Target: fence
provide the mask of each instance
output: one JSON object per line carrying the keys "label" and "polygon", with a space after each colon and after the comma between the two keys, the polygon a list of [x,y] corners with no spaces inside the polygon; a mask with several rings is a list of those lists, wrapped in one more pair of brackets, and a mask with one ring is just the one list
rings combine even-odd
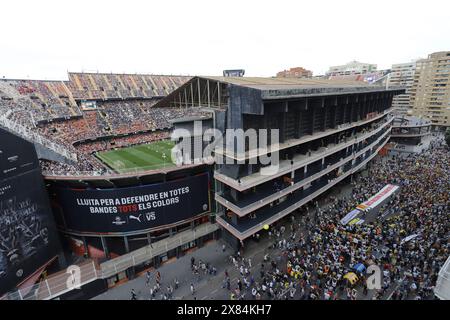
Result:
{"label": "fence", "polygon": [[[170,238],[165,239],[117,258],[110,260],[98,265],[91,260],[79,265],[80,271],[80,281],[76,283],[77,285],[82,286],[98,279],[105,279],[115,275],[129,268],[151,260],[152,259],[167,252],[213,232],[219,229],[217,225],[208,223],[200,226],[193,230],[188,230],[181,232]],[[44,281],[37,283],[32,286],[23,288],[9,293],[0,298],[0,300],[49,300],[75,289],[75,284],[72,280],[74,280],[71,274],[65,270],[63,270],[51,276]]]}
{"label": "fence", "polygon": [[[74,289],[71,282],[72,276],[64,270],[53,275],[44,281],[34,284],[33,286],[22,288],[16,291],[8,293],[8,294],[0,298],[0,300],[48,300],[61,295]],[[96,266],[94,261],[89,261],[78,266],[80,269],[80,278],[79,285],[84,285],[98,279],[97,274],[98,274]]]}
{"label": "fence", "polygon": [[170,238],[160,241],[137,250],[133,252],[105,262],[101,264],[101,275],[103,278],[107,278],[123,271],[133,266],[135,266],[148,261],[155,257],[188,243],[213,232],[217,230],[218,226],[214,224],[204,224],[206,225],[201,225],[194,230],[190,230],[184,231]]}

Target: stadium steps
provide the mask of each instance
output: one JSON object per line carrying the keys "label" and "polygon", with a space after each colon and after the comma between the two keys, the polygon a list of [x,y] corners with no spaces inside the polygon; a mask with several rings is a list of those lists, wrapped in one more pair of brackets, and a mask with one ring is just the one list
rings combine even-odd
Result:
{"label": "stadium steps", "polygon": [[94,90],[98,91],[99,90],[95,81],[91,74],[90,75],[89,73],[88,78]]}
{"label": "stadium steps", "polygon": [[164,88],[163,88],[166,94],[168,95],[170,92],[170,86],[168,85],[163,77],[161,77],[161,81],[163,84]]}
{"label": "stadium steps", "polygon": [[73,116],[79,115],[80,113],[79,109],[78,112],[74,109],[74,106],[77,106],[77,104],[75,100],[74,99],[72,94],[68,88],[65,84],[63,84],[63,88],[66,93],[66,94],[69,99],[69,106],[70,112],[71,112]]}
{"label": "stadium steps", "polygon": [[157,86],[152,77],[149,77],[150,80],[152,84],[153,90],[152,90],[154,94],[154,95],[158,96],[159,95],[157,90]]}
{"label": "stadium steps", "polygon": [[65,104],[59,96],[59,95],[54,89],[51,85],[45,84],[44,84],[48,89],[50,92],[57,100],[62,106],[65,106]]}
{"label": "stadium steps", "polygon": [[[109,92],[114,91],[113,87],[109,81],[107,76],[106,75],[102,75],[103,78],[106,85],[107,85],[108,89]],[[104,94],[105,99],[107,98],[107,94],[105,91]]]}
{"label": "stadium steps", "polygon": [[78,88],[79,91],[84,90],[84,89],[78,76],[79,75],[74,74],[73,77],[74,80]]}
{"label": "stadium steps", "polygon": [[141,91],[138,84],[136,82],[134,77],[133,76],[129,76],[129,78],[135,89],[134,93],[133,91],[135,97],[136,95],[137,97],[136,92],[140,92]]}
{"label": "stadium steps", "polygon": [[113,131],[113,127],[110,122],[108,118],[109,117],[107,117],[102,114],[104,113],[99,110],[97,110],[99,115],[100,115],[100,116],[107,124],[110,129],[111,133]]}
{"label": "stadium steps", "polygon": [[41,103],[45,103],[48,107],[46,110],[52,117],[56,117],[56,115],[54,111],[52,109],[47,103],[47,101],[44,97],[40,92],[37,91],[33,93],[39,98],[39,99]]}
{"label": "stadium steps", "polygon": [[128,90],[124,82],[123,81],[123,80],[120,75],[117,75],[117,79],[118,81],[121,85],[123,90],[128,91]]}
{"label": "stadium steps", "polygon": [[141,77],[143,82],[147,88],[147,90],[151,90],[151,85],[149,85],[146,79],[146,77],[142,76]]}

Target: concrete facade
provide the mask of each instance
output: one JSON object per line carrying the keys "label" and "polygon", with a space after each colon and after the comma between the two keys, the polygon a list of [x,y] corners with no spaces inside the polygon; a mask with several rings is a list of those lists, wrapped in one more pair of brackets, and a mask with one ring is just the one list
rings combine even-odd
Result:
{"label": "concrete facade", "polygon": [[443,51],[430,54],[427,59],[418,60],[417,62],[413,85],[411,89],[411,96],[412,114],[416,116],[423,116],[429,118],[434,126],[442,126],[446,127],[450,126],[450,51]]}
{"label": "concrete facade", "polygon": [[377,70],[377,65],[375,64],[363,63],[356,61],[352,61],[344,65],[334,66],[330,67],[326,74],[328,76],[333,76],[352,75],[363,74],[373,72]]}
{"label": "concrete facade", "polygon": [[294,67],[296,68],[291,68],[288,70],[284,70],[277,73],[276,77],[287,78],[311,78],[313,74],[312,71],[306,69],[302,67]]}
{"label": "concrete facade", "polygon": [[398,110],[398,114],[402,115],[406,115],[410,110],[411,106],[410,99],[410,94],[414,81],[414,77],[416,66],[416,61],[407,63],[393,64],[391,70],[389,81],[389,86],[401,86],[406,88],[405,93],[394,97],[393,101],[392,106]]}

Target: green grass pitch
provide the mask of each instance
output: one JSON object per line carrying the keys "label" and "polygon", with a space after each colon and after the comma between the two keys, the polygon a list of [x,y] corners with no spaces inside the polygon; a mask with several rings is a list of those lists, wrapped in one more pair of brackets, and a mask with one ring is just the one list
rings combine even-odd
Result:
{"label": "green grass pitch", "polygon": [[171,159],[171,150],[175,144],[169,140],[164,140],[151,143],[114,150],[101,152],[96,153],[96,156],[109,167],[119,173],[126,173],[149,170],[155,170],[163,168],[173,167],[175,165]]}

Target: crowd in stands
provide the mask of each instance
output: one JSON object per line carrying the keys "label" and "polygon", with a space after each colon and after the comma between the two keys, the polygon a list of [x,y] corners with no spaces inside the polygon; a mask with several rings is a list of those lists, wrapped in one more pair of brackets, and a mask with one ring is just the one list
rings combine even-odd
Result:
{"label": "crowd in stands", "polygon": [[[205,115],[194,108],[185,109],[167,108],[151,108],[145,109],[140,107],[138,103],[124,103],[120,102],[116,104],[112,103],[102,104],[100,109],[92,111],[85,111],[82,118],[73,118],[68,120],[42,124],[38,126],[37,130],[44,136],[50,138],[68,146],[77,141],[115,135],[135,133],[142,131],[151,131],[168,129],[172,127],[170,120],[186,116],[201,115]],[[136,110],[131,111],[134,107]]]}
{"label": "crowd in stands", "polygon": [[31,112],[35,122],[61,118],[73,117],[80,114],[72,95],[65,83],[61,81],[48,81],[26,80],[0,80],[0,99],[4,100],[9,99],[13,100],[19,109],[24,109],[25,112]]}
{"label": "crowd in stands", "polygon": [[90,73],[69,73],[69,86],[74,95],[75,99],[96,99],[100,100],[105,99],[150,98],[162,97],[168,94],[189,80],[191,77],[181,76],[145,75],[139,74],[112,74]]}
{"label": "crowd in stands", "polygon": [[113,173],[109,171],[92,157],[81,154],[77,163],[72,165],[66,163],[53,161],[45,159],[39,159],[43,175],[56,176],[62,176],[85,175],[101,175],[107,173]]}
{"label": "crowd in stands", "polygon": [[136,145],[153,142],[170,138],[170,132],[166,130],[167,131],[149,132],[139,133],[127,136],[115,137],[110,139],[95,141],[86,141],[82,143],[75,145],[75,148],[80,152],[84,154],[92,154],[99,151],[103,151],[120,148]]}
{"label": "crowd in stands", "polygon": [[[56,171],[80,172],[85,171],[101,171],[104,167],[91,155],[97,151],[149,142],[170,137],[168,131],[172,126],[170,120],[186,116],[205,115],[196,109],[154,108],[154,103],[190,79],[189,77],[175,76],[134,75],[116,74],[76,74],[70,73],[68,82],[60,81],[12,80],[0,80],[0,120],[7,120],[9,124],[20,125],[31,132],[58,144],[69,152],[77,154],[78,164],[69,167],[48,161],[43,161],[43,167],[47,172]],[[99,98],[94,108],[83,110],[81,100]],[[107,100],[117,98],[117,100]]]}

